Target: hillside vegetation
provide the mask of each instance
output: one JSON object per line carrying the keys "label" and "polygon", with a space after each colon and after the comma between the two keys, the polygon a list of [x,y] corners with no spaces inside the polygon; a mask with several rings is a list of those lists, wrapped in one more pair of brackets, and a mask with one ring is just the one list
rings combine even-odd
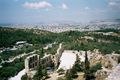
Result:
{"label": "hillside vegetation", "polygon": [[[102,30],[90,32],[84,32],[74,31],[70,31],[59,33],[54,33],[46,31],[30,29],[23,30],[23,29],[4,28],[0,28],[0,47],[9,47],[13,45],[18,41],[20,41],[24,40],[34,45],[34,48],[37,48],[42,46],[48,43],[58,42],[56,43],[64,42],[65,47],[66,49],[81,50],[92,50],[96,48],[103,52],[104,53],[111,53],[112,51],[116,51],[118,54],[120,51],[120,32],[119,30],[109,29]],[[95,34],[99,32],[104,32],[102,33],[112,32],[116,34],[118,34],[118,36],[111,35]],[[85,36],[90,37],[94,38],[92,39],[88,39],[84,38]]]}
{"label": "hillside vegetation", "polygon": [[2,28],[1,26],[0,31],[0,47],[9,47],[13,45],[16,45],[14,44],[18,41],[27,41],[29,43],[34,44],[38,44],[51,43],[53,40],[54,42],[54,38],[56,37],[54,34],[54,33],[49,32],[40,30],[41,31],[37,30],[39,31],[34,30],[30,29],[32,30],[17,29],[9,28]]}
{"label": "hillside vegetation", "polygon": [[[120,31],[118,30],[108,29],[96,31],[88,32],[70,31],[58,33],[53,33],[51,32],[34,29],[22,29],[4,28],[0,27],[0,48],[4,48],[13,47],[17,41],[27,41],[27,43],[32,44],[32,46],[26,45],[22,47],[17,49],[18,50],[7,50],[0,53],[0,64],[2,61],[3,60],[8,60],[8,59],[16,56],[23,53],[28,53],[35,50],[40,50],[36,53],[38,54],[42,57],[44,55],[44,51],[45,52],[49,54],[55,54],[58,47],[59,43],[63,42],[64,46],[65,46],[64,48],[68,50],[91,50],[98,49],[100,50],[102,54],[109,54],[113,52],[114,51],[119,54],[120,54]],[[9,63],[5,63],[1,64],[4,67],[0,68],[0,80],[6,80],[10,77],[15,75],[24,68],[24,59],[22,58],[19,59]],[[48,44],[54,43],[55,42],[57,43],[53,45],[52,48],[48,48],[48,50],[43,50],[43,46],[44,47]],[[109,35],[105,35],[102,33],[110,33],[108,32],[113,32],[113,33]],[[115,34],[117,35],[114,35]]]}

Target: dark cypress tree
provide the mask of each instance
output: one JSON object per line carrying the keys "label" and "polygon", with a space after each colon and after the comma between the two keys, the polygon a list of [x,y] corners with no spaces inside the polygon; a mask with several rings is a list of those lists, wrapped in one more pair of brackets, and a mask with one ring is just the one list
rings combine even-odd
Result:
{"label": "dark cypress tree", "polygon": [[90,66],[90,64],[88,60],[87,51],[85,53],[85,69],[88,70],[89,70]]}
{"label": "dark cypress tree", "polygon": [[66,80],[72,80],[71,70],[67,70],[66,75],[65,73]]}
{"label": "dark cypress tree", "polygon": [[85,71],[84,69],[85,75],[85,79],[87,80],[91,80],[89,79],[90,77],[90,69],[89,71],[90,67],[90,64],[88,60],[87,51],[85,53]]}
{"label": "dark cypress tree", "polygon": [[80,59],[77,53],[76,56],[76,60],[74,65],[76,69],[77,72],[78,70],[78,72],[82,70],[81,67],[80,63]]}

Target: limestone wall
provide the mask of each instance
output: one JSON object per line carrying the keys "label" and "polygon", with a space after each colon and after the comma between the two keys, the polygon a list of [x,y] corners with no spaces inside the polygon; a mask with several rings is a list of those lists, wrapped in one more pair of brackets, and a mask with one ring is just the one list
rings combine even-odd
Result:
{"label": "limestone wall", "polygon": [[36,72],[35,70],[36,70],[39,65],[39,55],[35,54],[28,56],[25,60],[25,69],[28,76],[28,77],[32,78]]}
{"label": "limestone wall", "polygon": [[64,47],[61,42],[59,45],[59,49],[58,47],[57,52],[54,56],[53,63],[54,61],[55,67],[58,67],[60,58],[61,57],[64,50]]}

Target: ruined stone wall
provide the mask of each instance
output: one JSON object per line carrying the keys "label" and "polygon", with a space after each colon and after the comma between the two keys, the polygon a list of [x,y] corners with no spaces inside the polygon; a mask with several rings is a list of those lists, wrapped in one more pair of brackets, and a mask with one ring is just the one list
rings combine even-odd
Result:
{"label": "ruined stone wall", "polygon": [[32,78],[36,72],[35,70],[36,70],[39,65],[39,60],[40,62],[39,58],[39,55],[35,54],[34,54],[30,56],[28,56],[25,60],[25,69],[27,74],[29,78]]}
{"label": "ruined stone wall", "polygon": [[45,55],[44,57],[40,59],[39,56],[40,55],[35,54],[28,56],[25,60],[25,69],[27,74],[29,78],[32,78],[36,72],[37,67],[40,65],[45,68],[50,67],[53,63],[55,68],[56,66],[56,69],[59,64],[60,57],[61,57],[64,50],[64,46],[63,48],[62,43],[60,43],[59,46],[58,50],[57,48],[57,53],[54,55],[48,54],[50,55]]}
{"label": "ruined stone wall", "polygon": [[49,67],[53,64],[53,60],[52,59],[53,55],[49,54],[51,55],[46,55],[46,56],[40,59],[40,65],[42,65],[42,67]]}
{"label": "ruined stone wall", "polygon": [[59,67],[58,66],[60,62],[58,61],[60,61],[60,57],[61,57],[64,50],[64,47],[61,42],[59,45],[59,49],[58,47],[57,52],[53,57],[54,57],[53,61],[55,65],[55,67]]}

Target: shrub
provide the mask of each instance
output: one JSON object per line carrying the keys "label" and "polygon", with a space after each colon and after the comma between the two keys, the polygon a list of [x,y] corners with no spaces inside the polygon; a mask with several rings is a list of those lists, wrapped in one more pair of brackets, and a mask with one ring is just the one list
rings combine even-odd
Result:
{"label": "shrub", "polygon": [[102,66],[101,63],[97,63],[97,64],[91,67],[90,68],[90,73],[93,73],[100,69],[101,69]]}

